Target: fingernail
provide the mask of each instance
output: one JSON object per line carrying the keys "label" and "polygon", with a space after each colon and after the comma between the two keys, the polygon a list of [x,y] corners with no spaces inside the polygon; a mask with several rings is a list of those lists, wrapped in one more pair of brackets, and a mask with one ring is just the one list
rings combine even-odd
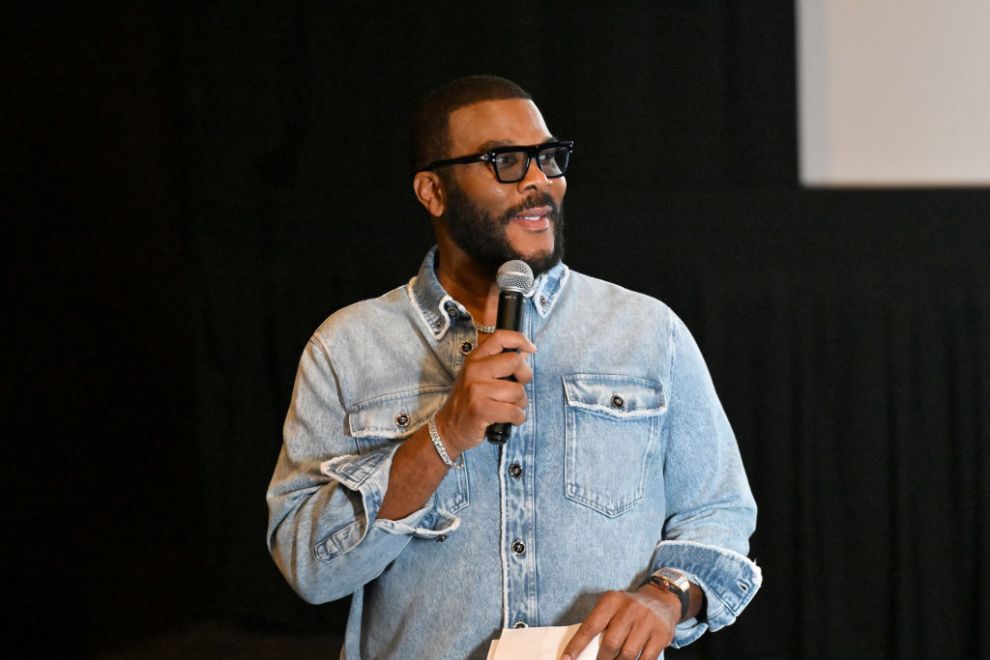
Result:
{"label": "fingernail", "polygon": [[562,655],[560,660],[572,660],[571,656],[567,654],[563,654],[565,655]]}

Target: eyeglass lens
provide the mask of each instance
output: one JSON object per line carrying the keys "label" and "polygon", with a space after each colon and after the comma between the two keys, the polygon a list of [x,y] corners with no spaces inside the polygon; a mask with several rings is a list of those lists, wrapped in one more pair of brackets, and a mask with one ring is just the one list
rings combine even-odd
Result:
{"label": "eyeglass lens", "polygon": [[[492,159],[499,179],[505,182],[515,182],[524,179],[529,166],[529,154],[526,150],[501,152]],[[570,149],[565,146],[552,146],[539,150],[537,157],[537,162],[539,167],[548,178],[561,177],[566,171],[569,163]]]}

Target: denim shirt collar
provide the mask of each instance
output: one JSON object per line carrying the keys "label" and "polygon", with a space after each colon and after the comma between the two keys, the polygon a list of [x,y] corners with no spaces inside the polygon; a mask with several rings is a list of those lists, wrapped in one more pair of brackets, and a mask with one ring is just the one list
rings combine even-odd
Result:
{"label": "denim shirt collar", "polygon": [[[426,329],[437,341],[442,340],[450,328],[452,318],[469,319],[470,315],[466,308],[452,297],[444,290],[437,277],[435,268],[438,249],[436,245],[426,254],[418,273],[409,282],[406,287],[410,299],[419,313],[420,318]],[[558,262],[553,268],[537,277],[532,288],[524,295],[532,300],[537,313],[544,319],[550,314],[557,300],[563,291],[568,279],[569,269],[563,262]]]}

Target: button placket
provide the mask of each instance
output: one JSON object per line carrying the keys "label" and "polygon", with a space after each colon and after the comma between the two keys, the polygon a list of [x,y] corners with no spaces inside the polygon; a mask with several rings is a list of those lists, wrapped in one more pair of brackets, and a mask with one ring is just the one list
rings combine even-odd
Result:
{"label": "button placket", "polygon": [[[529,625],[539,625],[538,600],[535,579],[537,541],[533,533],[534,528],[535,484],[526,475],[535,458],[531,422],[513,430],[512,440],[503,447],[502,463],[506,518],[504,531],[507,577],[508,601],[506,627],[518,623]],[[535,419],[534,403],[536,399],[531,381],[525,388],[530,402],[526,410],[529,421]],[[537,315],[530,315],[523,334],[531,335],[533,329],[531,325]],[[536,372],[535,357],[527,354],[527,361]]]}

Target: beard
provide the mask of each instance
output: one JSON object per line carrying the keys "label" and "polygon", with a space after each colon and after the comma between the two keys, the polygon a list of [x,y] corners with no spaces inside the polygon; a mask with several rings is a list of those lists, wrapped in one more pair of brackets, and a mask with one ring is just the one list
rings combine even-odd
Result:
{"label": "beard", "polygon": [[[548,192],[534,194],[521,204],[496,217],[478,206],[454,182],[449,182],[448,202],[443,218],[447,225],[452,239],[471,259],[493,277],[506,261],[521,260],[528,264],[536,277],[545,272],[562,260],[564,251],[564,216],[562,204],[558,205]],[[525,256],[516,251],[509,242],[506,231],[512,217],[524,210],[539,206],[549,206],[552,210],[548,215],[552,228],[554,241],[552,250]]]}

